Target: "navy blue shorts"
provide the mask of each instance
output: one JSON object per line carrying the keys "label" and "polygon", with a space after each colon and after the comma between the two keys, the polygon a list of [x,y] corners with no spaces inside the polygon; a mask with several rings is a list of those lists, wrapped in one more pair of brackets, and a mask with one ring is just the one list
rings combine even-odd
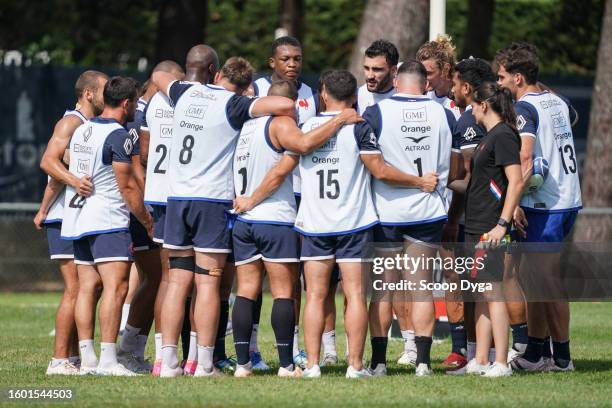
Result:
{"label": "navy blue shorts", "polygon": [[525,209],[528,224],[526,228],[526,238],[519,237],[521,242],[530,243],[534,243],[529,245],[521,244],[521,249],[526,252],[560,252],[564,240],[570,232],[576,220],[578,210],[554,213],[530,211]]}
{"label": "navy blue shorts", "polygon": [[231,253],[231,246],[230,231],[226,214],[232,207],[231,203],[196,200],[169,200],[166,207],[166,217],[164,229],[164,248],[179,250],[192,249],[198,252],[211,253]]}
{"label": "navy blue shorts", "polygon": [[385,250],[402,250],[404,241],[410,241],[428,246],[433,246],[438,247],[442,239],[442,233],[446,221],[444,220],[437,221],[419,224],[392,226],[386,225],[377,225],[374,229],[374,239],[376,247]]}
{"label": "navy blue shorts", "polygon": [[240,265],[249,263],[259,259],[269,262],[290,262],[295,263],[299,262],[299,234],[294,230],[292,226],[257,223],[253,223],[237,220],[234,224],[232,232],[235,264]]}
{"label": "navy blue shorts", "polygon": [[63,240],[60,238],[62,222],[52,222],[44,225],[46,232],[49,249],[50,259],[74,259],[74,254],[73,241],[67,240]]}
{"label": "navy blue shorts", "polygon": [[140,251],[144,251],[158,248],[160,246],[152,241],[148,235],[145,228],[131,212],[130,214],[130,224],[129,229],[133,245],[133,249],[135,252]]}
{"label": "navy blue shorts", "polygon": [[164,240],[164,232],[166,213],[166,205],[150,205],[153,209],[152,218],[153,216],[153,241],[157,243],[163,244]]}
{"label": "navy blue shorts", "polygon": [[373,235],[372,228],[366,230],[340,235],[311,236],[303,235],[301,250],[301,261],[333,259],[338,263],[345,262],[361,262],[373,258],[370,252]]}
{"label": "navy blue shorts", "polygon": [[133,259],[130,248],[132,244],[130,233],[127,231],[120,231],[111,233],[88,235],[73,241],[74,245],[75,263],[80,264],[91,265],[104,262],[117,261],[132,261]]}

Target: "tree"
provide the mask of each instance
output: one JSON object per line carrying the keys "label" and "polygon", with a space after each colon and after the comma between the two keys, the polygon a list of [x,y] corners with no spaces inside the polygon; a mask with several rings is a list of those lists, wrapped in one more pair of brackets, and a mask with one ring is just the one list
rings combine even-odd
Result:
{"label": "tree", "polygon": [[[589,208],[612,207],[612,100],[610,96],[612,92],[612,47],[612,0],[607,0],[604,14],[598,54],[598,59],[595,84],[593,92],[587,143],[587,154],[584,166],[582,189],[583,206]],[[608,215],[583,215],[578,219],[573,238],[575,242],[602,242],[612,239],[612,217]]]}
{"label": "tree", "polygon": [[304,4],[304,0],[281,0],[279,5],[280,7],[280,11],[279,15],[280,21],[279,27],[285,30],[288,35],[296,38],[301,41],[303,40],[303,26]]}
{"label": "tree", "polygon": [[399,48],[400,60],[414,57],[419,46],[426,41],[427,35],[429,12],[429,0],[369,0],[363,15],[359,34],[354,46],[349,69],[356,77],[359,82],[363,82],[363,73],[362,66],[364,52],[371,43],[377,39],[384,38],[394,43]]}
{"label": "tree", "polygon": [[491,34],[494,12],[495,0],[469,0],[467,23],[464,38],[464,44],[460,58],[466,58],[473,56],[488,59],[490,58],[489,51],[489,46]]}
{"label": "tree", "polygon": [[207,19],[207,1],[199,0],[163,0],[159,12],[155,59],[155,63],[167,59],[175,61],[181,65],[184,65],[186,55],[189,49],[197,44],[203,43],[205,30]]}

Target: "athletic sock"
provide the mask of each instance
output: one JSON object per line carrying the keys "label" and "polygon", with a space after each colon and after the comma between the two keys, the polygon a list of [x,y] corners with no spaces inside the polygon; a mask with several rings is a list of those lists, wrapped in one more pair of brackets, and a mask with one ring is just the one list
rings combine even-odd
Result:
{"label": "athletic sock", "polygon": [[466,358],[469,362],[470,361],[475,358],[476,350],[476,342],[468,341],[467,344],[467,354]]}
{"label": "athletic sock", "polygon": [[226,300],[222,300],[220,303],[220,310],[219,323],[215,343],[215,348],[213,356],[213,361],[215,362],[227,359],[225,347],[226,343],[225,343],[227,323],[229,318],[229,302]]}
{"label": "athletic sock", "polygon": [[300,353],[299,344],[299,326],[297,325],[294,326],[293,346],[293,353],[292,353],[294,357],[298,355]]}
{"label": "athletic sock", "polygon": [[135,356],[144,359],[145,350],[147,345],[148,337],[147,335],[138,335],[136,341],[137,339],[137,344],[134,353]]}
{"label": "athletic sock", "polygon": [[81,358],[82,365],[88,367],[92,367],[97,366],[98,362],[94,347],[94,339],[87,339],[85,340],[79,340],[79,347]]}
{"label": "athletic sock", "polygon": [[205,346],[197,345],[197,358],[198,364],[207,372],[211,372],[213,365],[213,360],[214,346]]}
{"label": "athletic sock", "polygon": [[111,368],[117,364],[117,358],[116,343],[107,343],[101,342],[101,347],[99,367],[104,368]]}
{"label": "athletic sock", "polygon": [[544,338],[544,342],[542,352],[542,357],[545,358],[551,358],[553,357],[553,353],[551,347],[551,338],[552,337],[548,336]]}
{"label": "athletic sock", "polygon": [[124,330],[123,334],[121,337],[120,345],[120,349],[122,352],[133,353],[137,346],[137,337],[142,329],[134,327],[129,324],[126,324]]}
{"label": "athletic sock", "polygon": [[179,364],[177,351],[178,347],[177,345],[162,345],[161,352],[163,364],[172,369],[176,368]]}
{"label": "athletic sock", "polygon": [[197,332],[192,331],[190,332],[190,336],[189,349],[187,359],[189,361],[197,361],[197,350],[198,352],[197,343]]}
{"label": "athletic sock", "polygon": [[337,356],[336,343],[336,334],[335,330],[331,330],[331,331],[322,333],[323,355],[330,355]]}
{"label": "athletic sock", "polygon": [[291,369],[293,365],[293,329],[295,325],[294,303],[294,299],[274,299],[272,307],[271,318],[271,323],[275,336],[280,366],[286,368]]}
{"label": "athletic sock", "polygon": [[56,367],[61,364],[66,362],[70,362],[68,358],[52,358],[50,366],[52,367]]}
{"label": "athletic sock", "polygon": [[243,365],[247,364],[250,360],[249,349],[250,341],[252,332],[255,301],[249,299],[241,296],[237,296],[232,311],[232,318],[234,342],[238,364]]}
{"label": "athletic sock", "polygon": [[374,369],[376,368],[378,364],[386,364],[386,354],[388,341],[388,337],[371,337],[372,358],[371,363],[371,368]]}
{"label": "athletic sock", "polygon": [[523,358],[533,363],[539,361],[542,357],[545,339],[541,338],[537,338],[529,336],[527,345],[524,355],[523,353]]}
{"label": "athletic sock", "polygon": [[496,350],[494,347],[489,349],[488,360],[491,364],[492,363],[496,361]]}
{"label": "athletic sock", "polygon": [[187,360],[190,342],[191,323],[189,317],[190,315],[191,297],[188,297],[185,302],[184,316],[183,323],[181,330],[181,340],[182,348],[183,360]]}
{"label": "athletic sock", "polygon": [[554,340],[552,344],[553,348],[553,357],[556,365],[562,368],[566,368],[569,364],[571,360],[570,351],[570,343],[568,339],[567,341],[563,342],[554,342]]}
{"label": "athletic sock", "polygon": [[418,367],[419,364],[427,364],[429,367],[431,363],[430,360],[430,353],[432,342],[432,337],[426,336],[415,336],[415,340],[417,351],[417,356],[415,365]]}
{"label": "athletic sock", "polygon": [[467,351],[467,335],[463,321],[456,323],[449,323],[452,345],[452,352],[465,356]]}
{"label": "athletic sock", "polygon": [[119,330],[121,331],[125,329],[127,322],[129,314],[130,308],[130,304],[123,304],[122,309],[122,313],[120,322],[120,326]]}
{"label": "athletic sock", "polygon": [[77,356],[70,356],[68,359],[68,361],[72,364],[79,364],[81,363],[81,359],[80,356],[76,355]]}
{"label": "athletic sock", "polygon": [[528,341],[528,329],[527,322],[523,322],[525,323],[520,323],[511,325],[511,327],[513,342],[512,346],[515,350],[520,352],[524,352],[526,345]]}
{"label": "athletic sock", "polygon": [[156,361],[162,359],[162,334],[160,333],[155,333],[155,359]]}
{"label": "athletic sock", "polygon": [[258,345],[258,329],[260,320],[263,298],[262,292],[261,292],[255,301],[253,312],[253,321],[252,332],[250,340],[249,351],[252,352],[259,352]]}
{"label": "athletic sock", "polygon": [[415,335],[414,330],[402,330],[401,333],[402,337],[404,341],[404,352],[415,351],[416,349],[415,339]]}

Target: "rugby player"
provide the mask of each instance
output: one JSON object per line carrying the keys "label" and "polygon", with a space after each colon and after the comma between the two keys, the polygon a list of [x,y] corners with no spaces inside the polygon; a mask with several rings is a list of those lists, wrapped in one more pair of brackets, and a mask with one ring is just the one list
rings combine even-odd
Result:
{"label": "rugby player", "polygon": [[399,54],[395,45],[387,40],[380,39],[373,42],[365,51],[363,66],[365,80],[365,84],[359,87],[357,94],[357,108],[359,113],[363,114],[365,109],[394,94],[395,90],[393,83],[394,78],[397,72],[397,67],[399,59]]}
{"label": "rugby player", "polygon": [[[278,377],[301,377],[301,369],[293,364],[293,336],[295,323],[293,290],[298,273],[299,257],[299,236],[292,228],[295,220],[296,206],[289,176],[300,158],[295,153],[306,154],[322,144],[342,126],[359,118],[354,110],[348,109],[334,119],[306,134],[302,133],[293,119],[289,117],[262,117],[250,120],[243,126],[234,158],[234,181],[236,196],[234,207],[239,214],[233,229],[233,239],[237,271],[237,295],[233,310],[233,330],[238,363],[235,376],[240,377],[251,375],[253,367],[249,351],[256,299],[261,292],[264,268],[268,274],[273,297],[272,320],[280,362]],[[274,81],[267,95],[285,96],[295,101],[298,96],[294,81]]]}
{"label": "rugby player", "polygon": [[[439,173],[439,183],[433,193],[407,189],[398,189],[377,179],[373,183],[374,200],[381,224],[375,228],[374,237],[376,244],[380,243],[386,251],[403,251],[410,257],[432,258],[437,251],[442,235],[442,230],[447,217],[444,193],[447,183],[460,176],[460,154],[451,151],[455,123],[454,114],[424,95],[427,85],[427,72],[423,64],[415,60],[402,63],[395,80],[396,94],[367,109],[363,117],[372,127],[378,137],[380,149],[388,163],[407,173],[421,176],[427,172]],[[431,291],[419,291],[412,294],[413,301],[410,314],[415,330],[415,339],[417,354],[415,363],[417,376],[431,375],[430,352],[434,322],[434,306]],[[373,300],[370,305],[370,323],[372,350],[373,355],[370,368],[377,375],[384,375],[386,371],[386,357],[387,335],[391,322],[387,314],[379,313],[377,307],[384,302]],[[410,272],[409,279],[413,281],[431,281],[432,272],[429,264]]]}
{"label": "rugby player", "polygon": [[[561,243],[570,232],[579,210],[582,206],[577,162],[571,126],[575,118],[571,116],[574,111],[566,100],[546,90],[542,91],[538,85],[539,63],[536,47],[526,43],[514,43],[498,51],[495,58],[499,84],[511,91],[516,102],[517,127],[521,136],[521,166],[526,181],[531,173],[534,157],[542,157],[549,162],[549,173],[543,184],[537,191],[524,195],[514,215],[514,221],[521,234],[524,244],[520,272],[523,277],[531,277],[531,284],[547,290],[543,296],[551,301],[538,302],[528,301],[528,342],[524,354],[512,361],[512,369],[527,371],[572,371],[574,367],[570,354],[569,337],[569,323],[570,315],[569,304],[560,285],[560,259]],[[544,348],[550,347],[546,340],[547,329],[552,339],[552,359],[543,359]]]}
{"label": "rugby player", "polygon": [[[88,175],[95,186],[94,192],[86,198],[71,186],[67,188],[61,238],[74,241],[75,261],[79,275],[79,292],[75,308],[75,318],[77,325],[82,362],[80,370],[82,374],[95,373],[100,375],[129,376],[137,375],[117,361],[116,340],[120,323],[121,309],[127,290],[129,270],[132,257],[130,252],[131,240],[129,233],[129,211],[135,215],[151,235],[152,219],[143,202],[141,192],[132,173],[131,156],[133,145],[132,138],[124,127],[126,122],[133,120],[138,96],[137,81],[124,77],[112,77],[104,87],[104,109],[100,116],[87,121],[74,132],[70,144],[70,172],[74,175]],[[101,286],[103,290],[100,308],[101,348],[99,365],[93,344],[94,326],[97,292]]]}
{"label": "rugby player", "polygon": [[57,258],[64,283],[64,292],[56,313],[54,348],[53,357],[46,371],[46,375],[71,375],[78,374],[80,362],[78,347],[78,339],[74,317],[74,308],[78,292],[78,276],[74,260],[74,252],[72,242],[60,240],[60,234],[63,217],[66,184],[70,184],[84,196],[89,196],[94,189],[89,177],[84,176],[80,178],[73,175],[66,169],[63,159],[73,133],[79,126],[92,117],[101,113],[104,108],[103,89],[108,77],[101,72],[88,70],[81,74],[74,85],[78,109],[66,110],[62,118],[57,122],[42,158],[40,166],[50,177],[39,209],[33,221],[37,229],[45,227],[51,260]]}
{"label": "rugby player", "polygon": [[[349,345],[349,366],[346,373],[347,378],[370,377],[370,372],[363,365],[363,350],[367,327],[367,314],[362,277],[363,263],[368,261],[368,247],[372,240],[372,227],[378,223],[370,188],[370,173],[376,178],[397,185],[409,187],[420,187],[433,191],[437,182],[437,174],[427,174],[423,177],[408,175],[385,163],[378,147],[376,133],[367,124],[361,126],[345,125],[326,143],[311,153],[300,157],[300,170],[303,180],[303,200],[297,214],[295,227],[303,236],[301,258],[304,263],[307,299],[304,316],[308,364],[303,373],[303,377],[314,378],[320,377],[319,357],[321,336],[324,329],[324,305],[329,289],[329,280],[335,262],[339,264],[343,279],[343,290],[347,300],[345,323]],[[354,105],[356,96],[356,79],[347,71],[338,70],[322,74],[323,90],[321,95],[327,110],[303,125],[304,130],[314,129],[333,119],[340,111]]]}
{"label": "rugby player", "polygon": [[218,328],[220,299],[219,286],[226,259],[231,250],[227,213],[231,208],[234,195],[231,169],[235,143],[242,125],[252,117],[273,114],[293,116],[295,112],[293,101],[283,97],[266,97],[255,99],[239,95],[251,84],[252,68],[243,58],[230,58],[215,76],[215,85],[179,82],[170,74],[161,71],[153,74],[152,80],[169,98],[175,108],[173,120],[173,136],[169,154],[168,177],[169,184],[164,231],[164,247],[169,249],[169,284],[162,308],[162,333],[163,339],[161,377],[175,377],[182,374],[177,355],[178,334],[184,313],[182,306],[194,280],[196,288],[194,319],[196,325],[198,348],[198,363],[194,376],[212,376],[220,373],[213,365],[213,351]]}
{"label": "rugby player", "polygon": [[[266,95],[271,84],[278,80],[287,80],[294,81],[298,90],[298,100],[296,104],[298,125],[302,125],[305,121],[314,116],[318,112],[319,97],[317,93],[300,79],[303,62],[302,47],[300,42],[296,38],[288,36],[278,37],[272,44],[271,51],[268,63],[272,73],[269,77],[262,77],[253,82],[255,96]],[[295,306],[296,317],[295,321],[293,350],[295,363],[301,366],[305,365],[305,353],[299,347],[299,321],[301,301],[301,281],[297,279],[294,297],[296,301]],[[250,360],[254,363],[254,368],[264,370],[269,368],[262,358],[257,345],[257,333],[262,300],[261,295],[257,300],[251,346],[252,355]],[[298,207],[300,200],[300,176],[297,166],[293,174],[293,189]]]}

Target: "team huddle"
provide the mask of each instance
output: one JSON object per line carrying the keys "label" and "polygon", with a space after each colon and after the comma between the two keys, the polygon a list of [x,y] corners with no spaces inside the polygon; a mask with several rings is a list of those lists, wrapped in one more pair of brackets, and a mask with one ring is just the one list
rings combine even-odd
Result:
{"label": "team huddle", "polygon": [[[469,277],[445,269],[448,283],[466,279],[490,284],[491,292],[478,298],[447,292],[446,303],[453,349],[443,363],[449,375],[509,376],[514,371],[573,371],[569,347],[569,307],[567,301],[526,302],[518,277],[539,262],[538,274],[558,274],[560,244],[570,231],[582,203],[571,127],[577,116],[568,101],[539,83],[536,48],[528,44],[513,44],[497,52],[494,65],[475,57],[456,62],[450,38],[441,36],[422,45],[415,56],[400,62],[396,46],[379,39],[366,48],[363,65],[365,84],[358,87],[356,78],[345,69],[322,72],[317,90],[300,81],[303,48],[294,37],[280,37],[274,41],[268,62],[273,74],[253,81],[253,69],[246,59],[231,56],[221,67],[216,52],[208,45],[196,45],[187,54],[185,69],[173,61],[161,61],[141,88],[134,79],[86,70],[75,83],[77,103],[56,125],[40,167],[50,176],[35,224],[46,228],[51,259],[58,259],[66,288],[56,316],[55,347],[47,375],[178,376],[251,376],[256,370],[270,370],[257,347],[264,279],[267,275],[273,300],[270,320],[275,337],[280,377],[320,378],[322,367],[337,364],[335,292],[340,281],[345,300],[343,313],[346,338],[347,379],[386,375],[388,334],[395,315],[405,343],[397,364],[415,367],[416,376],[432,376],[430,353],[436,314],[432,291],[372,295],[368,305],[367,295],[373,257],[455,257],[473,250],[481,240],[490,248],[485,271]],[[399,268],[386,268],[382,279],[433,282],[431,266],[425,264],[408,274]],[[133,261],[140,275],[119,343],[118,338]],[[502,242],[507,234],[522,242],[553,244],[518,253],[505,252]],[[527,189],[538,159],[549,169],[541,185]],[[150,327],[155,326],[155,363],[144,358]],[[95,313],[99,299],[100,357],[94,347]],[[231,325],[236,359],[227,357],[225,339]],[[301,296],[306,295],[302,318],[305,350],[299,348]],[[364,349],[369,328],[372,353],[367,364]],[[472,246],[463,251],[449,244],[465,241]],[[228,326],[232,288],[235,295]],[[184,353],[179,359],[179,339]]]}

